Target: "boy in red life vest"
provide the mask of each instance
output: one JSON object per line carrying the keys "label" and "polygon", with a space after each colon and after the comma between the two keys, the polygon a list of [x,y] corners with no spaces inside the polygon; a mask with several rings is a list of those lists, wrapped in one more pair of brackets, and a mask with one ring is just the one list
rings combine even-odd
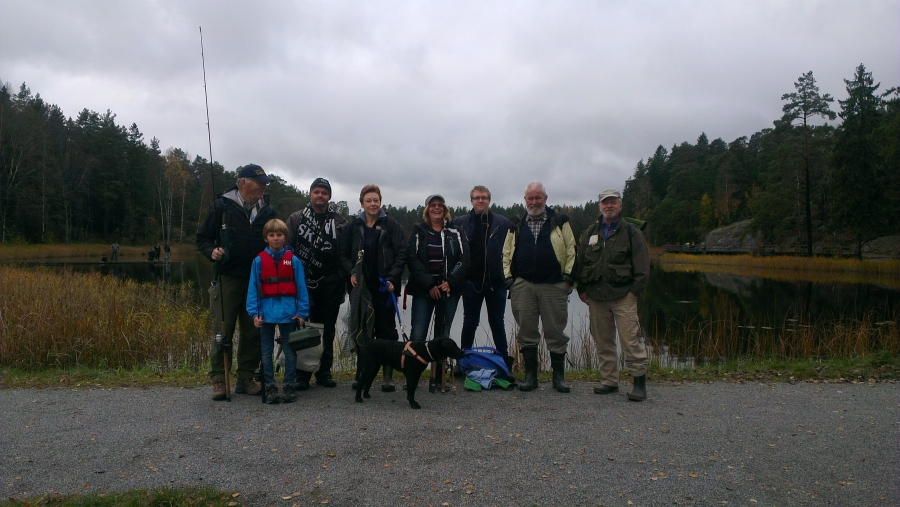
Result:
{"label": "boy in red life vest", "polygon": [[[296,381],[296,355],[287,343],[287,336],[299,326],[303,325],[309,314],[309,301],[302,263],[285,244],[288,229],[285,223],[278,219],[271,219],[264,225],[263,234],[268,246],[253,260],[246,307],[248,314],[254,317],[254,325],[260,329],[261,350],[267,403],[289,403],[297,400],[294,385]],[[284,341],[285,369],[282,394],[279,398],[274,376],[273,357],[276,324]]]}

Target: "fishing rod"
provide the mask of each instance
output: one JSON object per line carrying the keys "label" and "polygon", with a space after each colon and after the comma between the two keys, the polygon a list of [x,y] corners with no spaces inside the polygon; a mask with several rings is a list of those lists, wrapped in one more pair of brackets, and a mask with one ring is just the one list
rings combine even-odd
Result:
{"label": "fishing rod", "polygon": [[[230,382],[230,371],[232,340],[232,336],[226,336],[226,327],[224,309],[224,296],[221,290],[219,261],[214,261],[213,276],[211,282],[210,293],[215,298],[219,299],[220,305],[219,311],[220,331],[215,337],[215,341],[223,358],[226,401],[231,401]],[[200,33],[201,56],[203,72],[204,91],[206,110],[208,138],[210,156],[209,163],[211,182],[211,194],[214,205],[215,199],[215,188],[211,142],[211,131],[209,117],[208,98],[205,68],[205,58],[202,37],[202,27],[199,27]],[[216,243],[218,248],[219,241],[218,237]]]}
{"label": "fishing rod", "polygon": [[202,36],[202,27],[199,27],[200,33],[201,56],[203,71],[204,91],[206,110],[208,136],[209,152],[210,153],[209,164],[211,180],[211,191],[213,196],[215,195],[214,190],[214,184],[213,160],[211,144],[211,135],[209,115],[208,98],[205,65],[205,60]]}

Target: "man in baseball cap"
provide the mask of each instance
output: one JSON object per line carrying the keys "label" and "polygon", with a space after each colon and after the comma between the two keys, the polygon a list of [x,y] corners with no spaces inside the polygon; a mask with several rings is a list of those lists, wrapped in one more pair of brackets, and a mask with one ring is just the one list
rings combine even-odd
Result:
{"label": "man in baseball cap", "polygon": [[634,380],[633,390],[626,396],[632,401],[643,401],[646,397],[646,376],[648,359],[637,309],[637,297],[648,284],[650,263],[646,241],[641,230],[621,217],[622,193],[611,188],[599,193],[600,218],[583,233],[576,266],[580,266],[576,274],[577,288],[581,300],[589,306],[590,329],[598,352],[600,376],[600,385],[593,390],[598,394],[610,394],[618,392],[618,358],[616,344],[617,331],[626,366]]}

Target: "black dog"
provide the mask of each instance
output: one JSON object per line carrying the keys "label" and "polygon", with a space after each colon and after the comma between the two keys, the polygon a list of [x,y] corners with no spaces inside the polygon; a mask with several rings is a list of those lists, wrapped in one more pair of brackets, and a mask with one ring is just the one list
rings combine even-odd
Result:
{"label": "black dog", "polygon": [[459,359],[465,354],[451,338],[440,338],[430,341],[404,342],[380,340],[374,340],[360,350],[358,368],[360,372],[355,401],[359,403],[363,402],[363,397],[370,398],[369,390],[382,365],[388,365],[398,371],[402,371],[406,379],[407,391],[407,399],[413,410],[422,408],[415,400],[415,391],[420,378],[427,365],[433,361],[442,361],[446,358]]}

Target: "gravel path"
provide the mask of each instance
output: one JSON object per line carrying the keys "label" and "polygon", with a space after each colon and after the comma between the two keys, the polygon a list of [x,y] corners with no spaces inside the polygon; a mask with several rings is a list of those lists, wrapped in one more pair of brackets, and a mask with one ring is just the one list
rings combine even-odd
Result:
{"label": "gravel path", "polygon": [[232,403],[210,401],[208,388],[176,389],[91,388],[0,391],[0,498],[32,496],[52,491],[64,493],[186,485],[206,485],[239,493],[238,500],[249,506],[336,505],[409,506],[632,505],[785,505],[898,506],[898,384],[770,384],[690,383],[678,385],[650,384],[647,402],[629,403],[622,394],[602,396],[592,394],[593,383],[575,383],[571,395],[558,394],[542,381],[539,392],[497,391],[431,395],[423,387],[417,394],[423,410],[410,410],[403,391],[387,394],[376,392],[365,404],[355,404],[347,382],[332,390],[314,387],[292,405],[264,406],[257,397],[235,396]]}

